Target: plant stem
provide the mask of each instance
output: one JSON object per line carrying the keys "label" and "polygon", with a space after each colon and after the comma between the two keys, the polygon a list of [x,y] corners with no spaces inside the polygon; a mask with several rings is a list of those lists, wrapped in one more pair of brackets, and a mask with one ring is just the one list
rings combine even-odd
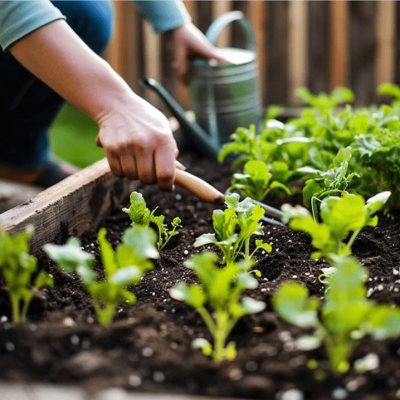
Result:
{"label": "plant stem", "polygon": [[10,297],[12,309],[12,318],[14,323],[18,323],[21,322],[20,312],[19,308],[19,296],[13,295],[15,294],[10,294]]}
{"label": "plant stem", "polygon": [[227,314],[225,313],[217,312],[216,321],[217,321],[217,325],[214,337],[214,343],[213,362],[221,362],[224,358],[224,350],[227,334],[226,330],[227,326]]}
{"label": "plant stem", "polygon": [[216,329],[215,323],[214,322],[211,316],[208,312],[204,307],[201,307],[197,309],[197,310],[205,323],[212,336],[214,336]]}
{"label": "plant stem", "polygon": [[349,241],[346,246],[346,249],[350,251],[351,251],[351,248],[354,242],[361,230],[362,229],[357,229],[359,230],[354,231]]}

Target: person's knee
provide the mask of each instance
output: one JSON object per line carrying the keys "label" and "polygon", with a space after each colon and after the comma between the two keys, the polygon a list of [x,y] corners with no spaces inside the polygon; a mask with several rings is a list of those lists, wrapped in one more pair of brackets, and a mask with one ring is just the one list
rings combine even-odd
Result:
{"label": "person's knee", "polygon": [[113,31],[113,27],[114,15],[112,3],[109,1],[53,1],[53,4],[67,17],[67,22],[72,28],[92,50],[99,54],[105,49],[111,38]]}

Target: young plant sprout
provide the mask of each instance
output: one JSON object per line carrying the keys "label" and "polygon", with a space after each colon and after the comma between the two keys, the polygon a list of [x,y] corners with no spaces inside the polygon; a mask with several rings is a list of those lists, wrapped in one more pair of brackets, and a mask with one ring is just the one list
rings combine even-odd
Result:
{"label": "young plant sprout", "polygon": [[324,344],[333,371],[337,373],[346,373],[350,367],[349,360],[360,339],[367,335],[371,335],[376,339],[381,340],[400,336],[400,309],[386,304],[377,304],[367,298],[366,288],[363,283],[368,277],[366,269],[361,266],[355,258],[332,255],[331,257],[336,270],[335,274],[327,275],[329,289],[325,295],[325,301],[322,305],[318,298],[309,296],[307,288],[301,284],[293,282],[285,282],[278,289],[273,298],[273,306],[278,315],[287,322],[303,328],[314,328],[314,334],[299,337],[296,343],[298,350],[309,350],[317,348]]}
{"label": "young plant sprout", "polygon": [[213,226],[215,233],[204,234],[197,238],[194,244],[194,248],[209,244],[214,244],[220,249],[223,255],[222,263],[228,264],[234,262],[241,253],[245,259],[251,259],[257,250],[262,249],[269,253],[273,249],[270,245],[259,240],[256,240],[256,248],[250,254],[250,240],[253,235],[260,235],[263,231],[263,227],[260,221],[263,216],[265,211],[261,206],[254,204],[249,197],[240,202],[240,198],[238,194],[230,194],[225,197],[225,203],[228,207],[224,210],[215,210],[212,217],[213,221]]}
{"label": "young plant sprout", "polygon": [[173,229],[168,230],[165,223],[164,225],[165,215],[155,216],[154,214],[157,208],[151,211],[147,208],[143,195],[137,192],[132,192],[130,196],[130,206],[128,209],[124,208],[123,211],[127,213],[132,221],[132,226],[138,225],[140,226],[147,227],[153,224],[157,227],[158,238],[157,245],[158,250],[162,250],[167,244],[172,237],[179,234],[178,228],[181,228],[181,220],[179,217],[175,217],[171,224]]}
{"label": "young plant sprout", "polygon": [[37,259],[29,254],[29,240],[34,232],[33,226],[27,226],[24,231],[12,236],[3,231],[0,225],[0,271],[2,275],[9,293],[12,312],[12,319],[14,323],[25,322],[29,305],[36,291],[43,287],[53,287],[53,281],[52,277],[43,271],[40,271],[35,280],[32,288],[30,284],[33,275],[37,269]]}
{"label": "young plant sprout", "polygon": [[66,245],[59,246],[47,244],[44,249],[50,257],[54,261],[63,269],[68,272],[75,272],[81,277],[84,287],[92,297],[95,311],[100,324],[106,326],[110,324],[117,308],[120,303],[125,301],[132,304],[136,301],[135,295],[127,290],[128,286],[139,283],[144,273],[153,268],[152,262],[148,258],[158,258],[158,253],[155,247],[156,236],[153,229],[135,226],[126,230],[123,236],[122,242],[115,251],[107,240],[105,227],[99,230],[98,239],[105,275],[104,281],[97,281],[97,275],[93,270],[94,256],[81,250],[79,238],[70,238]]}
{"label": "young plant sprout", "polygon": [[[321,203],[320,210],[322,222],[319,223],[315,221],[307,209],[299,206],[293,207],[287,204],[282,206],[283,216],[283,222],[289,222],[289,228],[306,232],[310,234],[312,238],[312,245],[317,251],[311,254],[311,258],[315,259],[324,258],[328,263],[332,264],[332,255],[342,256],[351,255],[351,247],[363,227],[370,226],[375,227],[378,222],[377,216],[372,216],[378,211],[383,208],[391,193],[389,192],[382,192],[371,198],[366,203],[362,196],[350,194],[345,194],[341,197],[332,196],[324,198]],[[347,243],[344,242],[350,232],[353,232]]]}
{"label": "young plant sprout", "polygon": [[[237,322],[242,316],[259,312],[265,308],[265,303],[246,297],[240,301],[240,296],[245,289],[255,289],[259,283],[248,272],[252,265],[252,260],[243,260],[237,263],[230,263],[224,268],[216,267],[217,256],[210,252],[204,252],[190,258],[184,265],[193,270],[199,279],[200,284],[188,285],[180,282],[172,288],[170,294],[174,299],[182,301],[196,309],[205,323],[213,339],[213,347],[206,339],[198,339],[192,344],[196,348],[201,347],[204,354],[212,357],[215,362],[219,362],[225,359],[233,359],[236,355],[236,348],[233,342],[226,344],[226,340]],[[211,306],[211,313],[207,310],[206,305]]]}
{"label": "young plant sprout", "polygon": [[272,190],[283,190],[286,194],[290,195],[291,193],[287,186],[275,180],[276,181],[271,182],[272,175],[267,165],[263,161],[251,160],[244,165],[243,173],[235,173],[233,176],[233,184],[228,188],[228,192],[236,190],[242,195],[261,202],[268,194]]}

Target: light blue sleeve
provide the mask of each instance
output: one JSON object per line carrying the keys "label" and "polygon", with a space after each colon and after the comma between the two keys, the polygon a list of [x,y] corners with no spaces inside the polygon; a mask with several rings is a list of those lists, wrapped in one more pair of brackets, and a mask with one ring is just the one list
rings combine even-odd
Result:
{"label": "light blue sleeve", "polygon": [[18,0],[4,1],[0,1],[0,44],[3,50],[7,49],[10,45],[28,34],[39,28],[56,20],[65,18],[57,8],[53,6],[49,0],[36,0],[22,1]]}
{"label": "light blue sleeve", "polygon": [[156,33],[165,32],[176,28],[191,20],[190,16],[181,0],[148,0],[146,1],[135,1],[135,3],[140,12],[152,25]]}

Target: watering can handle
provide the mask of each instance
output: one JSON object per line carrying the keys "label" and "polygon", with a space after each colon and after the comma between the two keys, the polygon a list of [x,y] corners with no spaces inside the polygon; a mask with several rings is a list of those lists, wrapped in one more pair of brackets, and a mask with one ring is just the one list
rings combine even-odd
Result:
{"label": "watering can handle", "polygon": [[247,44],[246,49],[250,50],[255,52],[256,48],[255,45],[255,41],[254,32],[251,23],[246,19],[241,11],[231,11],[223,14],[213,21],[209,27],[205,35],[210,42],[215,45],[218,38],[223,29],[232,22],[237,21],[240,23],[245,36],[246,42]]}

